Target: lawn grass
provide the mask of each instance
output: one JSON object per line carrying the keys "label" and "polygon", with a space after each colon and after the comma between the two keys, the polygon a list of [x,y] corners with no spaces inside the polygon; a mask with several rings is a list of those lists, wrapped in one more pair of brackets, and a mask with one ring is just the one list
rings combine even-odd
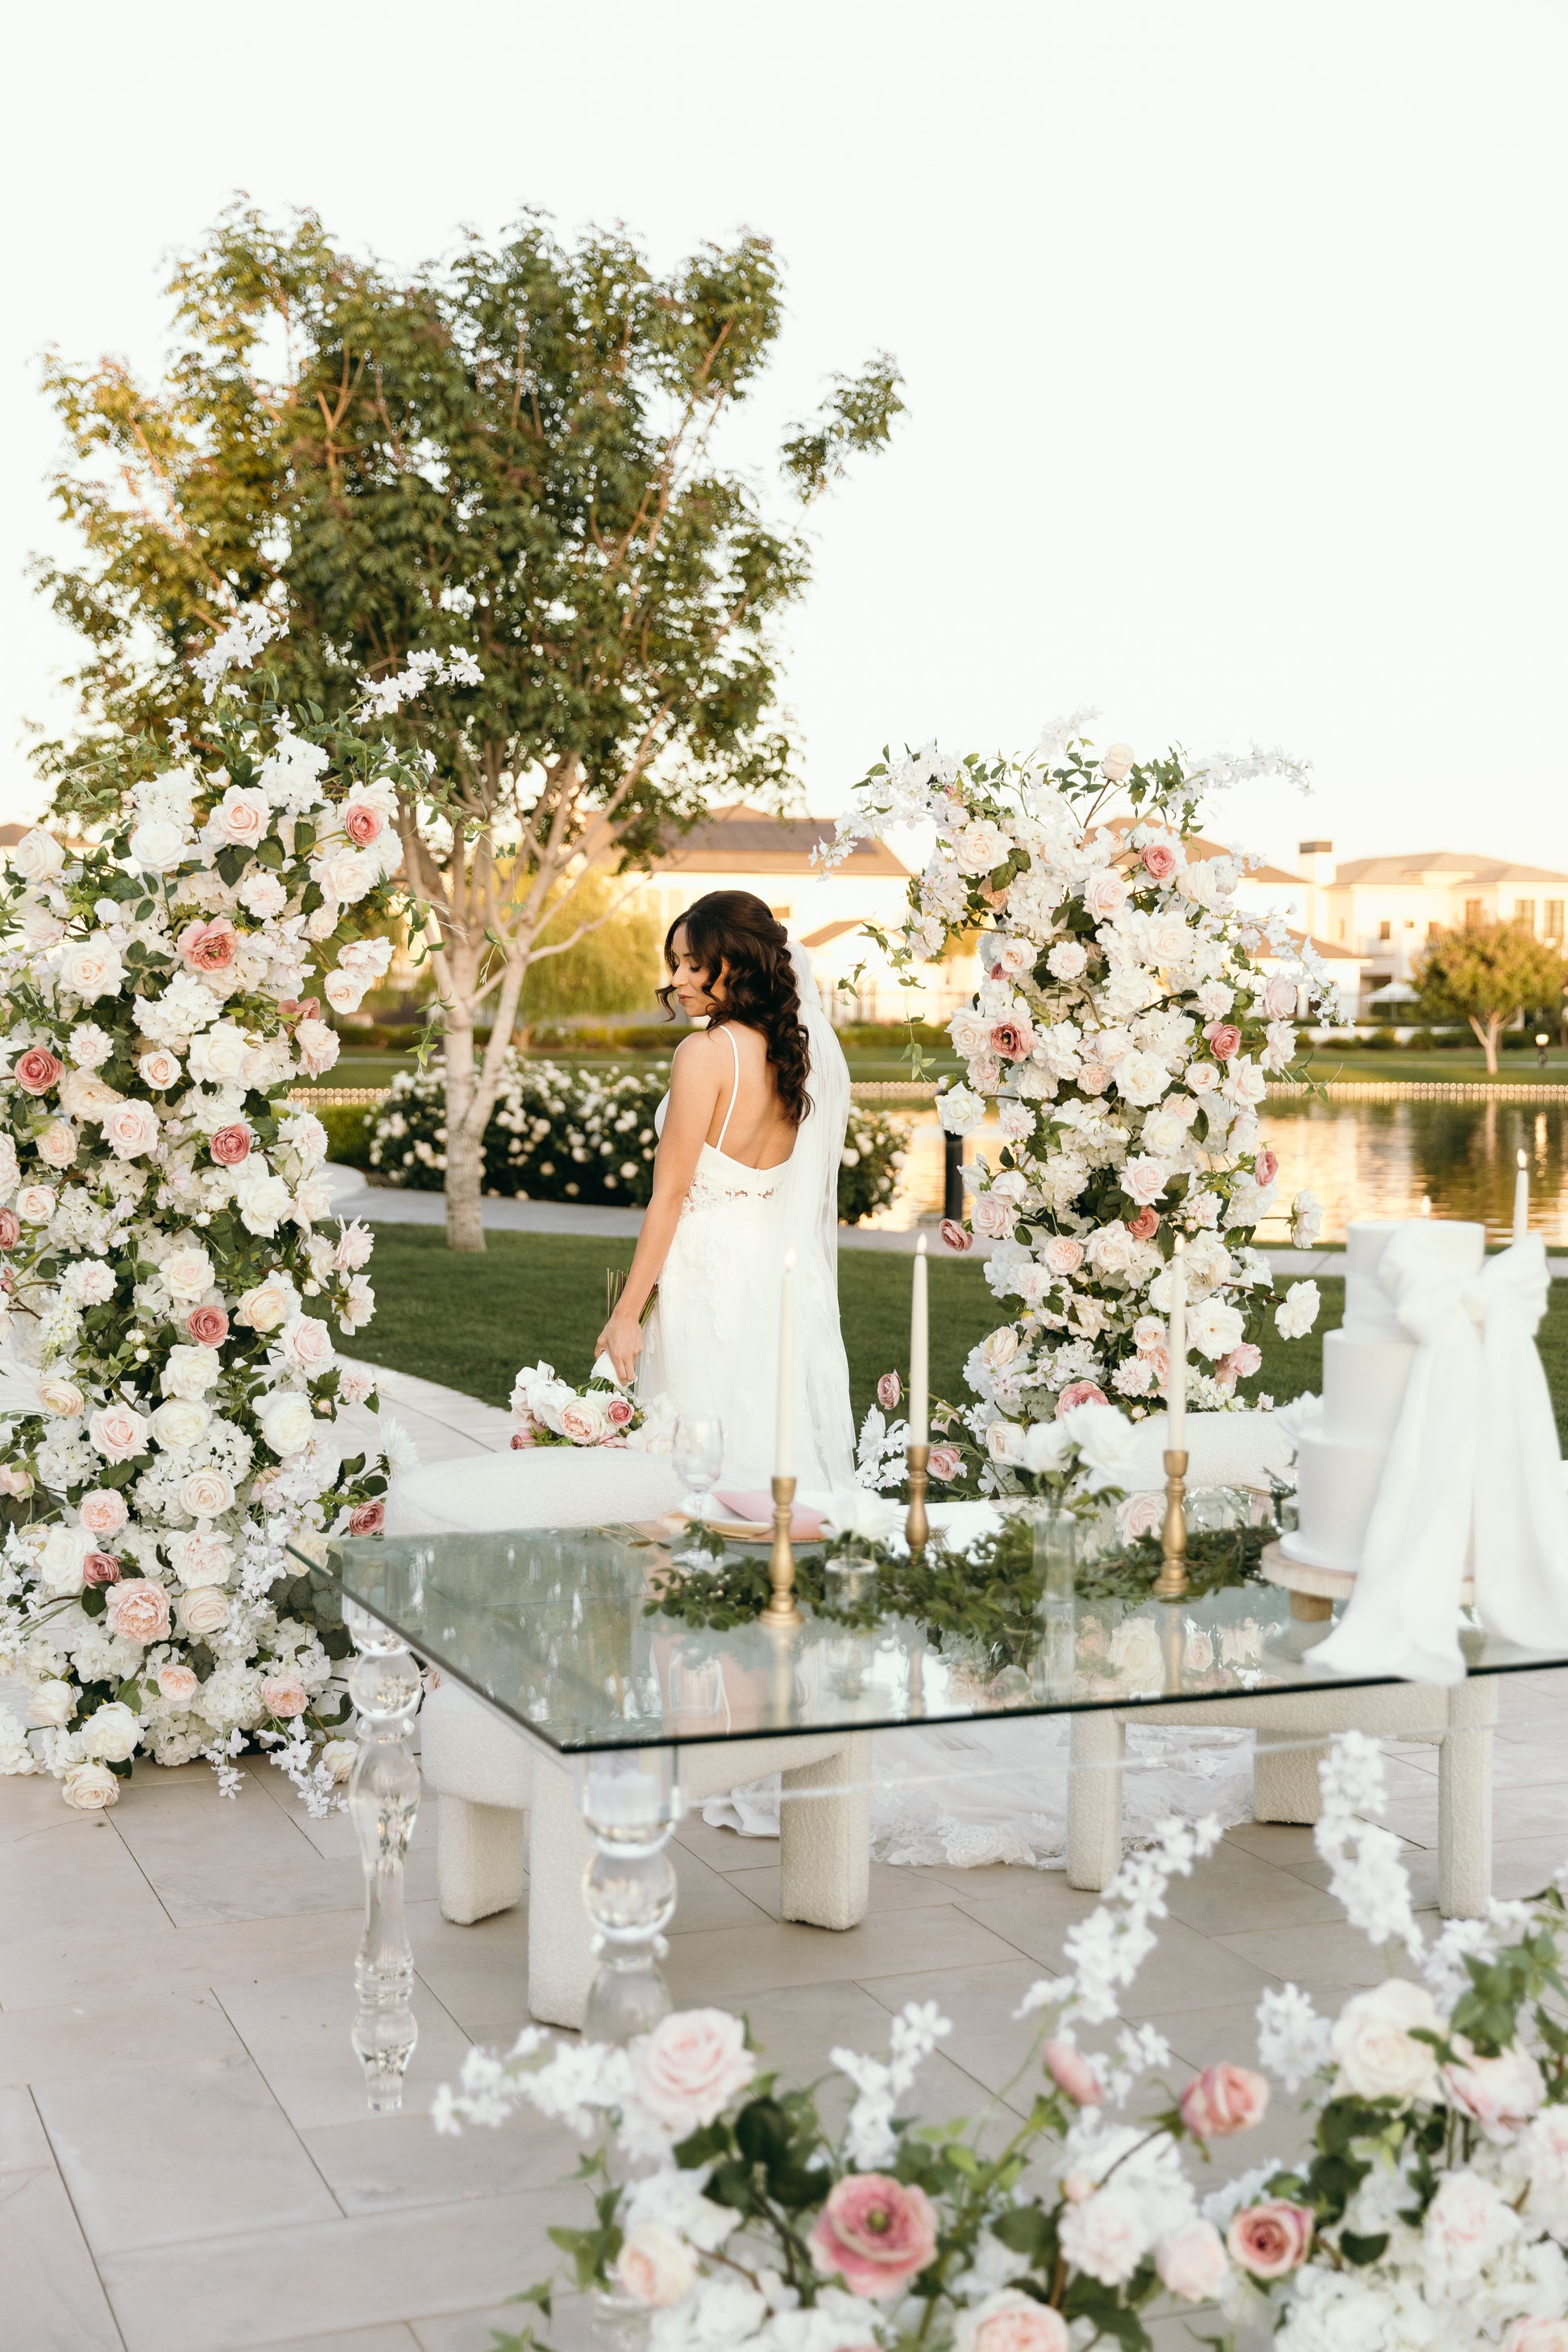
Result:
{"label": "lawn grass", "polygon": [[[417,1068],[416,1057],[413,1054],[344,1051],[331,1070],[318,1080],[300,1083],[326,1087],[388,1087],[400,1072]],[[526,1058],[547,1059],[558,1066],[589,1069],[637,1069],[648,1066],[661,1056],[625,1051],[615,1053],[559,1053]],[[908,1082],[912,1075],[908,1062],[896,1055],[852,1054],[847,1056],[853,1081]],[[955,1076],[961,1066],[952,1055],[928,1054],[924,1075]],[[441,1059],[437,1051],[427,1062],[427,1068],[438,1072]]]}
{"label": "lawn grass", "polygon": [[[504,1407],[519,1366],[544,1359],[574,1383],[586,1379],[605,1315],[605,1268],[630,1266],[633,1239],[491,1232],[483,1256],[449,1253],[441,1228],[378,1225],[372,1273],[378,1305],[371,1326],[340,1343],[343,1349]],[[891,1254],[844,1252],[839,1260],[840,1307],[857,1423],[871,1402],[878,1378],[895,1366],[907,1372],[911,1260]],[[949,1262],[931,1265],[931,1394],[956,1402],[965,1396],[962,1367],[971,1349],[1004,1318],[977,1265]]]}

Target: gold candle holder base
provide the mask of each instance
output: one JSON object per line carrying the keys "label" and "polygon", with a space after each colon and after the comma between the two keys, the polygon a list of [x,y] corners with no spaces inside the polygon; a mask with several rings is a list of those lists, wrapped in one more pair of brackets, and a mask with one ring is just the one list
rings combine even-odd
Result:
{"label": "gold candle holder base", "polygon": [[1187,1451],[1165,1450],[1163,1458],[1166,1477],[1166,1508],[1163,1532],[1163,1567],[1152,1591],[1155,1599],[1173,1601],[1184,1597],[1190,1588],[1186,1565],[1187,1532],[1184,1512],[1184,1477],[1189,1459]]}
{"label": "gold candle holder base", "polygon": [[931,1449],[929,1444],[909,1445],[906,1449],[909,1496],[906,1522],[906,1539],[911,1557],[919,1555],[926,1548],[930,1532],[926,1508],[926,1499],[929,1477],[928,1467]]}
{"label": "gold candle holder base", "polygon": [[795,1476],[772,1478],[773,1532],[769,1561],[771,1597],[767,1605],[761,1612],[759,1622],[775,1627],[798,1627],[805,1622],[794,1598],[795,1566],[791,1538],[794,1496],[797,1486]]}

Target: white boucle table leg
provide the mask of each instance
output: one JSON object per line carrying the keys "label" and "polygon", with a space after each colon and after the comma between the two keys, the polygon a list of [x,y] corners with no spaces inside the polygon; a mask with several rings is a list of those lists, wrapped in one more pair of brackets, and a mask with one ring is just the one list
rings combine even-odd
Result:
{"label": "white boucle table leg", "polygon": [[1266,1823],[1314,1824],[1321,1817],[1322,1798],[1319,1767],[1330,1751],[1327,1744],[1311,1744],[1281,1731],[1274,1735],[1264,1726],[1255,1735],[1253,1817],[1256,1822]]}
{"label": "white boucle table leg", "polygon": [[584,1877],[595,1853],[595,1843],[583,1817],[571,1772],[552,1760],[536,1756],[529,1822],[529,2009],[537,2022],[574,2029],[582,2026],[595,1965],[593,1951],[594,1930],[584,1898]]}
{"label": "white boucle table leg", "polygon": [[1439,1753],[1439,1906],[1444,1917],[1479,1918],[1486,1915],[1491,1890],[1492,1785],[1493,1743],[1498,1705],[1497,1676],[1471,1675],[1448,1692],[1448,1727]]}
{"label": "white boucle table leg", "polygon": [[1125,1755],[1125,1728],[1121,1717],[1109,1710],[1075,1712],[1071,1717],[1068,1818],[1068,1881],[1074,1888],[1102,1891],[1115,1875],[1121,1863],[1122,1766]]}
{"label": "white boucle table leg", "polygon": [[850,1737],[838,1755],[781,1774],[781,1914],[784,1919],[842,1931],[862,1922],[868,1906],[868,1805],[871,1762],[871,1736],[860,1732]]}
{"label": "white boucle table leg", "polygon": [[438,1795],[437,1895],[442,1917],[456,1924],[468,1925],[516,1906],[521,1900],[524,1871],[524,1814],[517,1808],[477,1803],[457,1796]]}

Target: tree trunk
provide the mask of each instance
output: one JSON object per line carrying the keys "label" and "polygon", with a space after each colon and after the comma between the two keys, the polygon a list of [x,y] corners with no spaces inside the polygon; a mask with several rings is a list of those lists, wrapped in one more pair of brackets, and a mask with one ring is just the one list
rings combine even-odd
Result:
{"label": "tree trunk", "polygon": [[483,1254],[486,1248],[481,1211],[483,1153],[482,1130],[477,1138],[469,1131],[467,1115],[475,1091],[474,1035],[458,1006],[448,1005],[444,1045],[447,1142],[445,1192],[447,1246],[452,1250]]}
{"label": "tree trunk", "polygon": [[1469,1016],[1470,1024],[1483,1048],[1488,1073],[1494,1076],[1498,1074],[1498,1039],[1504,1015],[1495,1014],[1488,1016],[1484,1024],[1474,1015]]}

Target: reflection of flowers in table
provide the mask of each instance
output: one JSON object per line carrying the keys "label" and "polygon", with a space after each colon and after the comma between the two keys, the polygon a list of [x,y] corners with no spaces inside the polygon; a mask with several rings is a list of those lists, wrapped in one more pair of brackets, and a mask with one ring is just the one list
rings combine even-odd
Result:
{"label": "reflection of flowers in table", "polygon": [[641,1409],[617,1382],[609,1377],[593,1376],[580,1390],[558,1376],[551,1364],[542,1361],[518,1370],[510,1400],[518,1424],[510,1442],[514,1450],[562,1444],[582,1447],[604,1446],[664,1453],[669,1452],[673,1430],[664,1399],[648,1410]]}

